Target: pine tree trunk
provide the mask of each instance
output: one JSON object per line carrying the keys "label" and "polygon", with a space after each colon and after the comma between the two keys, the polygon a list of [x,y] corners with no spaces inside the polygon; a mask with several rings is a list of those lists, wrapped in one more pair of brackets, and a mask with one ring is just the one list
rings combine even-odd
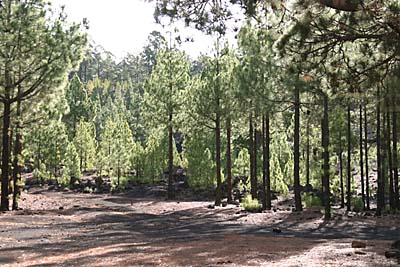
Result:
{"label": "pine tree trunk", "polygon": [[340,173],[340,179],[341,197],[341,208],[344,208],[345,204],[344,188],[343,173],[343,152],[341,146],[340,148],[339,155]]}
{"label": "pine tree trunk", "polygon": [[9,195],[13,195],[12,178],[13,170],[12,172],[13,162],[13,150],[12,152],[13,144],[13,136],[14,132],[11,126],[10,125],[9,140],[9,161],[8,165],[9,171]]}
{"label": "pine tree trunk", "polygon": [[215,205],[220,207],[222,199],[221,180],[221,138],[220,117],[217,113],[217,116],[215,122],[215,131],[216,151],[216,171],[217,185],[216,192]]}
{"label": "pine tree trunk", "polygon": [[231,152],[231,119],[227,117],[226,124],[227,143],[226,152],[226,161],[227,181],[227,200],[228,204],[233,202],[232,195],[232,171]]}
{"label": "pine tree trunk", "polygon": [[263,209],[270,210],[272,205],[271,204],[271,192],[270,169],[270,128],[269,123],[270,125],[269,113],[267,113],[263,118],[263,194]]}
{"label": "pine tree trunk", "polygon": [[253,199],[256,199],[257,195],[256,190],[257,192],[256,185],[256,180],[254,170],[254,146],[255,148],[254,139],[253,119],[252,114],[250,115],[249,126],[249,143],[250,163],[250,176],[251,190],[251,194]]}
{"label": "pine tree trunk", "polygon": [[364,184],[365,186],[364,177],[364,172],[363,153],[363,122],[362,109],[362,105],[360,105],[359,108],[359,113],[360,111],[359,118],[359,125],[360,129],[359,138],[360,160],[360,166],[361,186],[361,191],[362,197],[363,207],[364,211],[366,206],[365,203],[366,203],[365,196],[365,189]]}
{"label": "pine tree trunk", "polygon": [[170,112],[169,117],[168,132],[169,140],[168,159],[168,199],[174,199],[175,197],[173,185],[173,133],[172,122],[173,116],[172,112]]}
{"label": "pine tree trunk", "polygon": [[330,191],[329,170],[329,125],[328,96],[324,95],[324,111],[323,124],[322,134],[323,132],[322,144],[324,152],[323,153],[323,177],[324,191],[323,189],[324,194],[325,216],[324,214],[325,219],[330,219],[331,217]]}
{"label": "pine tree trunk", "polygon": [[[376,135],[377,157],[377,204],[376,215],[379,216],[381,215],[385,205],[384,200],[384,183],[382,175],[383,175],[382,169],[381,140],[381,134],[380,130],[381,124],[381,116],[380,103],[381,102],[377,101],[376,120]],[[380,97],[380,91],[378,86],[378,91],[377,98],[379,101]]]}
{"label": "pine tree trunk", "polygon": [[367,106],[365,106],[364,109],[364,133],[365,139],[364,139],[365,159],[365,180],[366,200],[366,209],[369,210],[370,208],[370,196],[369,177],[369,168],[368,163],[369,159],[368,154],[368,138],[367,119]]}
{"label": "pine tree trunk", "polygon": [[352,175],[351,174],[351,114],[350,105],[348,105],[347,110],[347,204],[347,211],[351,211],[351,197],[352,193],[351,184]]}
{"label": "pine tree trunk", "polygon": [[392,133],[393,145],[393,174],[394,190],[395,208],[400,209],[399,190],[399,183],[398,162],[398,154],[397,149],[398,135],[397,130],[398,132],[397,125],[397,112],[393,110],[392,117],[392,123],[393,129]]}
{"label": "pine tree trunk", "polygon": [[294,137],[294,189],[295,203],[295,207],[296,211],[302,211],[301,195],[300,184],[300,150],[299,152],[300,146],[300,93],[299,88],[297,85],[295,88],[295,100],[294,104],[295,108]]}
{"label": "pine tree trunk", "polygon": [[253,150],[254,148],[253,155],[253,161],[254,185],[254,192],[257,199],[258,199],[258,188],[257,169],[257,156],[258,142],[257,127],[256,120],[254,120],[254,129]]}
{"label": "pine tree trunk", "polygon": [[20,196],[21,192],[20,184],[21,172],[19,160],[19,158],[22,152],[22,148],[20,126],[20,107],[21,105],[20,100],[17,104],[17,120],[15,134],[14,154],[13,169],[13,202],[12,209],[17,211],[18,207],[18,200]]}
{"label": "pine tree trunk", "polygon": [[11,105],[9,101],[4,101],[3,104],[4,108],[3,119],[2,144],[2,171],[1,178],[2,176],[1,187],[1,198],[0,211],[9,211],[9,197],[8,199],[9,191],[9,166],[10,156],[9,139],[10,125]]}
{"label": "pine tree trunk", "polygon": [[307,111],[307,124],[306,133],[307,137],[306,152],[306,185],[309,186],[310,184],[310,117],[309,111]]}
{"label": "pine tree trunk", "polygon": [[389,204],[392,209],[396,208],[395,207],[394,185],[393,166],[392,156],[391,141],[391,130],[390,111],[386,112],[386,118],[387,136],[386,140],[387,146],[388,166],[389,174]]}

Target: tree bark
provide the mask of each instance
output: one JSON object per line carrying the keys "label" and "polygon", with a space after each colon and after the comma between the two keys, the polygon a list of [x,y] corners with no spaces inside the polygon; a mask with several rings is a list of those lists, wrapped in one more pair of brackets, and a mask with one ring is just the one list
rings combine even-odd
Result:
{"label": "tree bark", "polygon": [[397,125],[397,112],[393,110],[392,117],[392,125],[393,129],[392,133],[393,147],[393,172],[394,190],[395,208],[400,209],[399,190],[399,183],[398,162],[398,154],[397,149],[398,135],[397,130],[398,132]]}
{"label": "tree bark", "polygon": [[257,199],[258,197],[258,188],[257,169],[257,153],[258,145],[257,147],[258,141],[256,118],[255,117],[254,124],[254,129],[253,150],[254,148],[253,155],[253,163],[254,181],[254,192]]}
{"label": "tree bark", "polygon": [[368,138],[367,119],[367,107],[365,104],[364,111],[364,133],[365,139],[364,139],[365,159],[365,181],[366,201],[366,209],[369,210],[370,208],[370,196],[369,177],[369,167],[368,160],[369,162],[368,151]]}
{"label": "tree bark", "polygon": [[252,114],[250,114],[249,125],[249,144],[250,164],[250,176],[251,190],[251,194],[253,199],[256,199],[257,197],[256,181],[254,169],[254,149],[255,145],[254,142],[254,138],[253,119]]}
{"label": "tree bark", "polygon": [[324,214],[325,219],[330,219],[331,217],[330,191],[329,170],[329,121],[328,100],[328,96],[324,94],[323,100],[324,98],[324,111],[323,122],[322,127],[323,125],[322,134],[323,132],[322,144],[324,152],[323,153],[323,175],[324,179],[323,180],[324,194],[325,216]]}
{"label": "tree bark", "polygon": [[307,137],[306,152],[306,185],[309,186],[310,184],[310,115],[308,110],[307,112],[307,124],[306,133]]}
{"label": "tree bark", "polygon": [[232,170],[231,151],[231,119],[228,117],[226,121],[226,127],[227,133],[226,131],[227,139],[226,158],[226,162],[227,180],[227,200],[228,204],[233,202],[232,195]]}
{"label": "tree bark", "polygon": [[351,112],[350,105],[348,105],[347,110],[347,204],[347,211],[351,211],[351,198],[352,194],[351,185],[351,181],[352,177],[351,172]]}
{"label": "tree bark", "polygon": [[345,0],[319,0],[320,3],[328,7],[339,10],[343,11],[352,12],[358,11],[360,7],[359,4],[353,3],[351,1]]}
{"label": "tree bark", "polygon": [[377,187],[378,185],[377,192],[377,204],[376,215],[379,216],[381,215],[385,205],[384,202],[384,180],[382,176],[383,174],[382,170],[381,139],[381,134],[380,129],[381,125],[381,121],[380,98],[380,90],[378,86],[377,102],[376,113],[376,135],[377,157]]}
{"label": "tree bark", "polygon": [[359,139],[360,159],[360,165],[361,191],[362,195],[363,209],[365,210],[366,205],[364,204],[366,203],[365,196],[364,170],[363,155],[363,122],[362,109],[362,105],[360,105],[359,108],[359,124],[360,130],[359,135]]}
{"label": "tree bark", "polygon": [[10,152],[9,143],[10,125],[11,105],[9,101],[3,101],[4,108],[3,117],[2,146],[3,144],[2,151],[2,171],[1,178],[2,176],[1,187],[1,198],[0,211],[9,211],[9,197],[8,199],[9,192],[9,168]]}
{"label": "tree bark", "polygon": [[295,108],[294,137],[294,187],[295,203],[295,207],[296,211],[302,211],[301,195],[300,188],[300,150],[299,152],[300,146],[300,94],[300,90],[298,86],[296,86],[295,89],[295,100],[294,104]]}
{"label": "tree bark", "polygon": [[340,173],[340,179],[341,197],[341,208],[344,208],[345,204],[344,188],[343,173],[343,152],[341,146],[340,148],[339,155]]}
{"label": "tree bark", "polygon": [[263,200],[263,209],[270,210],[272,205],[271,204],[271,192],[270,169],[270,130],[269,123],[270,125],[269,113],[265,113],[267,114],[263,117],[263,191],[264,195]]}
{"label": "tree bark", "polygon": [[387,134],[386,134],[387,154],[388,160],[389,180],[389,202],[390,208],[395,209],[395,205],[394,186],[393,165],[392,157],[391,140],[391,130],[390,111],[386,112],[386,130]]}
{"label": "tree bark", "polygon": [[21,140],[22,138],[20,130],[21,127],[20,122],[20,107],[21,105],[20,100],[17,104],[17,120],[15,134],[14,154],[13,169],[13,202],[12,209],[17,211],[18,207],[18,200],[20,196],[21,192],[20,184],[21,172],[19,160],[19,158],[22,152],[22,145]]}
{"label": "tree bark", "polygon": [[221,143],[220,130],[221,132],[220,125],[220,117],[217,113],[217,116],[215,122],[215,131],[216,151],[216,171],[217,185],[216,192],[215,205],[220,207],[222,199],[221,180]]}
{"label": "tree bark", "polygon": [[175,198],[175,195],[173,183],[173,132],[172,123],[173,115],[171,111],[169,114],[168,134],[169,138],[168,161],[168,199],[170,200]]}

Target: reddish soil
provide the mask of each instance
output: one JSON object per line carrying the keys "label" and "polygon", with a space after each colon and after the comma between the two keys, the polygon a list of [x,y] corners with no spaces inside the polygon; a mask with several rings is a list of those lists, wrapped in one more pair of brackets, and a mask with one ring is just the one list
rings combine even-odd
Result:
{"label": "reddish soil", "polygon": [[[0,266],[205,266],[398,266],[396,261],[386,259],[384,253],[394,240],[400,240],[400,218],[395,216],[387,216],[380,218],[355,214],[337,216],[329,222],[324,222],[319,209],[309,209],[302,213],[283,211],[259,213],[244,213],[239,206],[229,205],[225,207],[207,208],[212,202],[180,200],[172,202],[153,196],[144,196],[138,190],[125,194],[112,195],[102,194],[87,194],[49,191],[45,189],[34,188],[22,195],[20,205],[23,210],[0,214]],[[366,243],[366,248],[356,249],[351,247],[352,240],[360,240]]]}

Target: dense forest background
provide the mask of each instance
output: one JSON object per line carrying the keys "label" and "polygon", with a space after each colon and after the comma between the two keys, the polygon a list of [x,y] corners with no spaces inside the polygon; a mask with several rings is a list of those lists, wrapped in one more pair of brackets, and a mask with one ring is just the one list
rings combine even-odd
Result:
{"label": "dense forest background", "polygon": [[[123,190],[131,183],[156,183],[168,181],[168,198],[174,198],[179,182],[184,182],[197,193],[203,191],[215,192],[215,204],[219,206],[224,198],[231,202],[248,192],[247,201],[258,209],[270,209],[272,199],[277,195],[295,199],[295,211],[310,205],[324,205],[327,219],[331,216],[331,202],[351,210],[375,209],[378,215],[384,212],[394,212],[399,209],[398,153],[398,109],[400,30],[400,7],[398,1],[368,1],[357,11],[345,12],[300,0],[289,7],[285,6],[246,4],[245,9],[249,17],[240,28],[232,26],[237,35],[237,48],[228,43],[225,37],[231,15],[227,5],[197,13],[202,8],[200,4],[180,6],[180,2],[157,2],[156,17],[186,18],[186,22],[213,35],[215,39],[214,52],[193,59],[180,50],[181,36],[174,30],[166,36],[152,31],[142,52],[128,55],[119,61],[97,44],[87,43],[83,24],[68,24],[63,13],[50,19],[46,14],[48,7],[43,1],[11,1],[1,1],[0,51],[0,100],[2,104],[2,188],[1,209],[9,209],[9,195],[13,197],[13,208],[18,209],[18,199],[22,185],[21,172],[31,172],[41,182],[55,181],[59,187],[77,187],[84,175],[95,173],[96,191],[100,192],[108,179],[113,192]],[[196,20],[188,14],[197,14]]]}

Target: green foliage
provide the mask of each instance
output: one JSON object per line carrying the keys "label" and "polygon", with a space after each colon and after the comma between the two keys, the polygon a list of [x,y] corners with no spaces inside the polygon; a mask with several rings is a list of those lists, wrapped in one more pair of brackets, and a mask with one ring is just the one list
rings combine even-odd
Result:
{"label": "green foliage", "polygon": [[97,142],[95,138],[96,136],[95,128],[93,124],[89,122],[85,122],[81,120],[77,125],[76,130],[76,135],[74,139],[74,144],[76,148],[76,151],[79,156],[79,167],[81,171],[91,170],[93,167],[96,160],[96,156]]}
{"label": "green foliage", "polygon": [[250,161],[250,157],[248,151],[248,150],[243,148],[243,149],[240,150],[237,157],[235,158],[232,170],[233,176],[249,176]]}
{"label": "green foliage", "polygon": [[320,198],[320,197],[317,196],[311,193],[304,193],[303,192],[302,197],[303,206],[308,207],[320,207],[322,206],[322,202]]}
{"label": "green foliage", "polygon": [[259,212],[262,210],[262,206],[257,199],[252,199],[251,195],[248,194],[242,201],[241,204],[244,209],[249,212]]}
{"label": "green foliage", "polygon": [[353,197],[351,200],[351,206],[353,211],[358,212],[363,211],[364,204],[363,203],[362,198],[358,197]]}
{"label": "green foliage", "polygon": [[187,159],[188,164],[188,168],[187,172],[189,185],[193,188],[204,189],[213,189],[215,185],[215,163],[213,159],[211,150],[213,145],[211,145],[213,140],[211,135],[204,135],[198,134],[191,137],[186,143],[186,151],[185,156]]}
{"label": "green foliage", "polygon": [[73,183],[81,178],[81,174],[79,161],[79,157],[74,144],[70,142],[67,147],[65,155],[65,167],[63,171],[63,177],[69,177],[69,180]]}

